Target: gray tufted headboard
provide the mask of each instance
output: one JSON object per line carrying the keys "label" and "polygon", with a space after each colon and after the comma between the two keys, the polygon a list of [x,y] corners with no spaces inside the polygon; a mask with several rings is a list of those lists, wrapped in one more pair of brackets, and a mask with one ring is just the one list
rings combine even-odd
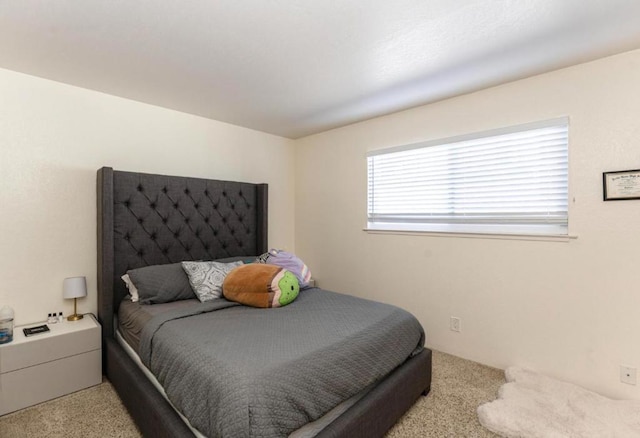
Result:
{"label": "gray tufted headboard", "polygon": [[103,328],[103,336],[112,337],[114,333],[113,315],[127,290],[120,278],[127,270],[144,266],[179,262],[185,260],[208,260],[233,256],[257,255],[267,251],[267,223],[268,185],[116,171],[106,166],[98,170],[97,180],[98,210],[98,318]]}

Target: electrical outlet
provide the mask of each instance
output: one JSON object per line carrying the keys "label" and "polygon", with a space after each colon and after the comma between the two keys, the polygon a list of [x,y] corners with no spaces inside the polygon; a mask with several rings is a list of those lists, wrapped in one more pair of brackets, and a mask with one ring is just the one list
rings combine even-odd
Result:
{"label": "electrical outlet", "polygon": [[635,368],[623,365],[620,365],[620,382],[631,385],[636,385],[637,368]]}
{"label": "electrical outlet", "polygon": [[461,320],[459,317],[455,317],[451,316],[450,319],[450,330],[457,332],[460,332],[461,330]]}

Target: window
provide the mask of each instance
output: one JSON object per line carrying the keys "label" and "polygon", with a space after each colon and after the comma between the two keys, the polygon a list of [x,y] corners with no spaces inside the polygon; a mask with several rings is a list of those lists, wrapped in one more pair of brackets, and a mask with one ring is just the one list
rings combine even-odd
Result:
{"label": "window", "polygon": [[368,229],[391,230],[507,234],[567,235],[568,213],[568,118],[563,118],[452,138],[370,152],[368,156]]}

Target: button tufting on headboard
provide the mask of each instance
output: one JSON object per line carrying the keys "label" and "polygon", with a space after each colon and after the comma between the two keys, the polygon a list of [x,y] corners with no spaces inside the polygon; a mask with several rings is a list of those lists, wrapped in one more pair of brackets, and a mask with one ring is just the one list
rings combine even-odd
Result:
{"label": "button tufting on headboard", "polygon": [[267,185],[114,171],[110,168],[101,168],[98,173],[99,315],[104,328],[108,333],[112,333],[111,317],[120,300],[126,293],[126,287],[119,277],[128,270],[147,265],[174,263],[184,260],[206,260],[234,256],[251,256],[261,254],[267,250]]}

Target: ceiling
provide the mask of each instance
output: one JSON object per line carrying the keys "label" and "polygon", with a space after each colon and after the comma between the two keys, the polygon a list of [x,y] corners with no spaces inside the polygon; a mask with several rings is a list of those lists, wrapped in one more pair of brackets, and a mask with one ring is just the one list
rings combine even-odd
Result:
{"label": "ceiling", "polygon": [[347,124],[640,47],[640,0],[179,0],[0,0],[0,67],[296,139]]}

